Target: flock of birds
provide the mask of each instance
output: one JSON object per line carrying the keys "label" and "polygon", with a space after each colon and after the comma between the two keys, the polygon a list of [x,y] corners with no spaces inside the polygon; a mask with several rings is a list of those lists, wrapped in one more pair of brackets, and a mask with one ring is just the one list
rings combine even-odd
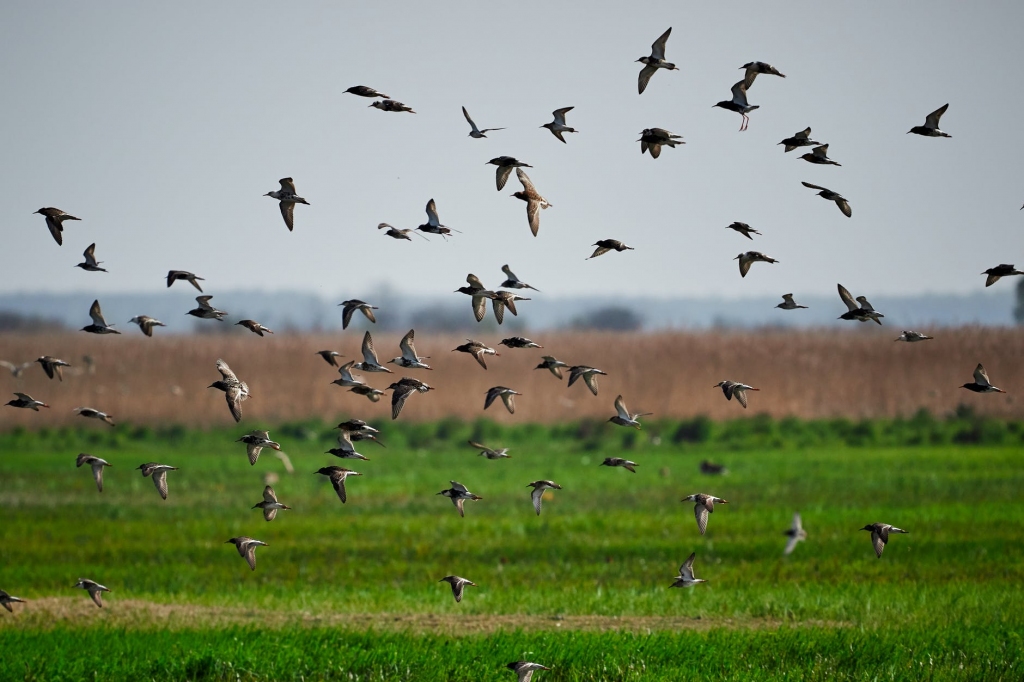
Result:
{"label": "flock of birds", "polygon": [[[370,331],[365,332],[361,347],[362,362],[338,363],[339,351],[323,350],[316,352],[341,375],[334,383],[376,403],[390,390],[392,419],[397,419],[410,396],[427,393],[435,387],[406,375],[383,390],[371,387],[352,371],[392,374],[389,363],[406,370],[431,370],[414,348],[415,332],[411,329],[400,342],[400,355],[381,364]],[[488,289],[474,273],[467,276],[467,285],[454,290],[470,297],[473,314],[478,323],[486,317],[488,300],[498,325],[502,324],[505,311],[518,316],[516,302],[532,300],[514,292],[537,289],[519,279],[508,265],[501,267],[506,278],[497,289]],[[534,237],[539,233],[541,211],[551,207],[523,169],[533,167],[511,156],[499,156],[485,163],[496,166],[496,188],[502,190],[514,169],[523,189],[512,195],[526,203],[528,225]],[[759,75],[787,77],[772,65],[757,60],[740,66],[745,76],[731,87],[732,97],[713,106],[741,114],[740,132],[747,129],[754,106],[748,103],[748,92]],[[362,440],[379,443],[379,431],[358,418],[339,423],[338,446],[328,453],[342,459],[368,460],[354,448]],[[229,411],[236,422],[242,419],[242,403],[250,397],[249,388],[222,359],[215,364],[221,378],[209,386],[224,392]],[[393,239],[413,241],[411,236],[439,235],[446,240],[455,230],[442,224],[433,198],[426,205],[427,221],[415,228],[400,229],[383,222],[377,228]],[[598,395],[597,377],[608,373],[594,367],[567,363],[547,354],[535,369],[546,369],[561,381],[564,369],[569,371],[568,386],[581,380],[594,395]],[[651,54],[636,60],[644,65],[638,77],[638,91],[642,95],[655,73],[680,69],[665,58],[671,27],[652,44]],[[172,270],[166,275],[167,288],[180,281],[189,283],[200,292],[196,307],[186,313],[197,318],[223,321],[227,313],[214,307],[198,282],[206,280],[188,271]],[[786,153],[805,146],[813,149],[799,158],[815,165],[842,165],[828,157],[828,145],[811,139],[810,126],[781,141]],[[837,292],[847,309],[839,319],[882,324],[883,315],[863,295],[855,297],[839,283]],[[293,231],[295,205],[310,203],[298,194],[292,177],[279,180],[280,188],[265,194],[279,202],[280,213],[288,230]],[[685,144],[681,136],[658,127],[640,132],[641,153],[657,159],[663,149]],[[250,465],[255,465],[263,448],[275,450],[290,470],[290,462],[266,430],[254,430],[238,439],[245,444]],[[384,112],[415,113],[412,108],[368,86],[348,87],[347,93],[375,100],[370,106]],[[698,531],[703,535],[715,506],[729,501],[709,494],[695,493],[682,499],[693,504]],[[80,219],[52,206],[38,210],[57,245],[62,245],[64,223]],[[322,466],[316,473],[329,479],[341,502],[347,502],[346,478],[362,474],[343,466]],[[138,467],[144,477],[151,477],[162,500],[168,497],[168,473],[178,468],[150,461]],[[871,523],[859,529],[870,532],[873,549],[879,559],[891,535],[909,532],[886,523]],[[461,517],[465,514],[464,502],[484,499],[453,479],[448,488],[437,493],[451,500]],[[913,126],[907,133],[930,137],[951,137],[938,127],[948,103],[927,115],[924,125]],[[469,354],[486,371],[486,356],[500,356],[494,348],[470,338],[451,351]],[[256,567],[255,550],[268,544],[246,535],[228,539],[253,571]],[[613,424],[641,429],[639,418],[651,413],[631,413],[620,394],[614,401],[615,415],[607,420]],[[263,499],[252,508],[261,509],[267,523],[290,506],[281,503],[271,485],[264,486]],[[344,330],[358,311],[374,324],[376,306],[353,298],[341,303]],[[553,121],[542,125],[564,144],[565,134],[578,132],[566,123],[573,106],[553,110]],[[88,311],[92,322],[81,331],[100,335],[121,333],[105,320],[98,299]],[[509,413],[514,413],[517,390],[496,385],[486,392],[484,410],[500,399]],[[717,384],[726,398],[747,407],[747,392],[761,389],[727,379]],[[544,496],[563,487],[548,479],[528,483],[535,514],[540,515]],[[76,467],[90,466],[99,492],[103,492],[103,471],[111,463],[84,452],[76,458]],[[852,217],[851,203],[839,193],[814,183],[801,183],[835,205],[847,217]],[[706,580],[694,576],[695,553],[688,555],[671,587],[692,587]],[[973,381],[961,387],[977,393],[1006,392],[992,384],[982,364],[977,364]],[[753,263],[774,264],[778,261],[756,250],[738,254],[740,276],[746,277]],[[788,530],[784,554],[790,554],[807,535],[798,512]],[[71,363],[45,354],[36,360],[50,379],[62,380],[62,369]],[[1011,264],[1002,264],[984,271],[986,288],[1005,276],[1024,275]],[[82,578],[73,587],[85,589],[98,607],[103,607],[102,594],[111,590],[93,580]],[[535,671],[550,669],[537,663],[519,661],[508,664],[522,682],[529,682]],[[455,602],[461,602],[465,587],[477,585],[464,577],[449,574],[438,581],[449,583]],[[603,238],[589,258],[633,249],[619,240]],[[96,258],[95,242],[85,249],[79,268],[89,272],[108,272]],[[36,410],[50,405],[18,391],[7,406]],[[145,314],[130,319],[148,338],[165,323]],[[114,426],[113,416],[90,406],[74,407],[76,413]],[[493,448],[470,440],[469,444],[490,460],[509,458],[506,448]],[[465,107],[461,108],[474,140],[505,128],[479,128]],[[528,338],[513,336],[500,342],[509,349],[543,348]],[[636,472],[637,462],[609,456],[600,465]],[[253,319],[236,322],[261,337],[274,332]],[[727,226],[748,239],[761,234],[746,223],[735,222]],[[934,338],[912,330],[904,330],[895,341],[918,342]],[[23,600],[0,590],[0,604],[9,611]],[[783,310],[805,309],[788,292],[777,307]],[[17,378],[32,363],[0,362]],[[724,466],[702,461],[702,473],[725,474]]]}

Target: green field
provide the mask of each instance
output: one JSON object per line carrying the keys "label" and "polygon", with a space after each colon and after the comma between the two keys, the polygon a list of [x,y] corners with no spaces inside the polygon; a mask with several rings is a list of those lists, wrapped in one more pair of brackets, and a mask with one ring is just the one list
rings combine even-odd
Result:
{"label": "green field", "polygon": [[[252,468],[238,439],[246,428],[206,432],[171,429],[162,432],[126,427],[0,435],[0,587],[30,602],[0,616],[1,679],[183,679],[514,680],[503,664],[524,657],[553,667],[535,680],[826,679],[1024,679],[1024,470],[1019,423],[962,420],[859,424],[774,422],[757,417],[728,424],[652,424],[642,433],[595,425],[499,427],[489,423],[380,424],[387,447],[359,444],[369,463],[322,455],[334,442],[330,428],[308,423],[271,430],[296,467],[290,476],[268,450]],[[731,501],[717,508],[702,538],[683,495],[707,491]],[[274,471],[279,499],[293,507],[268,524],[252,506],[261,499],[264,474]],[[343,506],[317,467],[341,464],[365,474],[348,480],[349,501]],[[135,468],[149,460],[174,465],[167,502]],[[880,561],[861,526],[886,521],[911,531],[892,538]],[[454,478],[485,499],[467,504],[465,519],[438,493]],[[75,469],[75,455],[84,451],[111,461],[102,495],[96,491],[89,468]],[[695,573],[710,582],[687,590],[668,589],[681,562],[695,550]],[[263,539],[254,573],[225,540],[238,534]],[[800,511],[810,538],[783,558],[784,535],[794,511]],[[535,516],[526,483],[550,478],[562,485]],[[464,443],[470,437],[511,448],[512,459],[488,462]],[[111,587],[102,611],[72,586],[81,576]],[[477,582],[458,605],[441,577],[454,573]],[[638,474],[597,465],[612,454],[639,462]],[[726,477],[702,476],[697,465],[704,458],[729,466]]]}

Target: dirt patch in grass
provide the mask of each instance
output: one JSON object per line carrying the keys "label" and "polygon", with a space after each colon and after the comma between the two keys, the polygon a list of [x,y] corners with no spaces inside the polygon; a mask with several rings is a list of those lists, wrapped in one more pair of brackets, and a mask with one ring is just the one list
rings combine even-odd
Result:
{"label": "dirt patch in grass", "polygon": [[8,628],[48,629],[55,627],[94,627],[192,629],[233,626],[337,628],[349,630],[387,630],[417,633],[440,633],[454,635],[486,634],[501,630],[598,631],[618,631],[644,633],[663,630],[705,630],[718,628],[751,629],[777,628],[784,624],[801,627],[845,627],[845,623],[822,621],[787,621],[768,619],[743,619],[672,616],[615,616],[581,615],[549,616],[517,614],[352,614],[320,613],[162,603],[139,600],[119,600],[108,594],[104,609],[97,608],[85,595],[80,599],[67,597],[35,599],[23,605],[15,604],[15,614],[4,614],[0,619],[0,630]]}

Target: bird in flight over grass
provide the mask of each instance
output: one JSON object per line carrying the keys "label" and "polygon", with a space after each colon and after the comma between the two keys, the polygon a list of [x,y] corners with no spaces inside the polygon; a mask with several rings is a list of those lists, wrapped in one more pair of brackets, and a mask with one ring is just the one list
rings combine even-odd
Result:
{"label": "bird in flight over grass", "polygon": [[105,460],[86,453],[80,453],[76,459],[76,467],[80,467],[84,464],[89,464],[91,468],[97,489],[101,494],[103,491],[103,468],[112,465]]}
{"label": "bird in flight over grass", "polygon": [[450,480],[451,488],[439,492],[438,495],[442,495],[450,499],[459,512],[460,517],[464,517],[464,504],[465,500],[476,501],[483,499],[483,498],[471,492],[462,484],[456,481]]}
{"label": "bird in flight over grass", "polygon": [[259,546],[268,546],[267,543],[245,536],[240,536],[229,539],[225,544],[230,543],[234,544],[240,556],[245,559],[253,572],[256,567],[255,549]]}
{"label": "bird in flight over grass", "polygon": [[615,457],[607,457],[601,462],[600,466],[618,467],[622,467],[635,474],[636,472],[635,467],[639,465],[637,463],[623,458]]}
{"label": "bird in flight over grass", "polygon": [[537,663],[525,661],[515,661],[507,664],[506,667],[517,674],[517,682],[531,682],[534,672],[541,670],[550,670],[550,668]]}
{"label": "bird in flight over grass", "polygon": [[1007,392],[992,385],[986,371],[980,362],[974,371],[974,382],[964,384],[961,387],[977,393],[990,393],[994,392],[1003,393]]}
{"label": "bird in flight over grass", "polygon": [[348,476],[361,476],[362,474],[346,468],[337,466],[329,466],[318,469],[316,473],[328,477],[338,497],[344,505],[347,501],[347,494],[345,485],[345,481]]}
{"label": "bird in flight over grass", "polygon": [[515,404],[514,397],[522,394],[503,386],[496,386],[489,389],[486,394],[484,409],[486,410],[499,396],[510,414],[514,414],[515,410]]}
{"label": "bird in flight over grass", "polygon": [[141,470],[143,477],[152,477],[154,485],[162,499],[166,500],[168,496],[167,472],[174,470],[178,470],[178,467],[150,462],[141,465],[136,469]]}
{"label": "bird in flight over grass", "polygon": [[807,535],[806,531],[803,529],[801,517],[799,513],[794,513],[793,519],[790,528],[783,532],[789,538],[784,550],[784,555],[788,555],[793,552],[798,543],[806,539]]}
{"label": "bird in flight over grass", "polygon": [[448,575],[438,581],[439,582],[447,582],[450,584],[453,596],[456,602],[461,602],[463,595],[465,586],[477,586],[475,583],[467,579],[453,575]]}
{"label": "bird in flight over grass", "polygon": [[281,447],[279,443],[270,440],[268,431],[264,430],[253,430],[248,434],[244,435],[234,442],[242,442],[246,444],[247,455],[251,465],[255,465],[263,448],[269,447],[280,452]]}
{"label": "bird in flight over grass", "polygon": [[479,450],[479,456],[483,456],[490,460],[505,458],[511,458],[511,455],[506,454],[510,448],[493,449],[487,446],[469,439],[468,443],[470,446]]}
{"label": "bird in flight over grass", "polygon": [[701,535],[704,535],[707,527],[709,514],[714,512],[714,503],[728,504],[728,501],[711,495],[700,493],[690,495],[680,500],[683,502],[691,501],[695,503],[694,510],[697,525]]}
{"label": "bird in flight over grass", "polygon": [[695,552],[693,552],[680,567],[679,571],[679,575],[675,578],[673,584],[669,587],[674,587],[685,588],[692,587],[699,583],[708,582],[704,579],[700,579],[696,578],[693,572],[693,565],[695,558]]}
{"label": "bird in flight over grass", "polygon": [[933,340],[934,338],[913,330],[904,330],[898,338],[894,339],[894,341],[902,341],[912,343],[927,340]]}
{"label": "bird in flight over grass", "polygon": [[258,508],[262,509],[265,520],[269,522],[274,520],[279,510],[290,510],[290,507],[279,502],[275,492],[271,486],[267,485],[264,489],[263,494],[263,500],[252,507],[254,509]]}
{"label": "bird in flight over grass", "polygon": [[876,522],[868,525],[858,530],[871,531],[871,540],[878,559],[881,558],[884,548],[888,541],[891,533],[905,534],[910,532],[885,523]]}
{"label": "bird in flight over grass", "polygon": [[14,392],[14,394],[17,398],[6,403],[6,405],[18,408],[31,409],[34,411],[38,412],[40,407],[44,407],[49,408],[49,405],[41,401],[36,400],[26,393],[18,392]]}
{"label": "bird in flight over grass", "polygon": [[746,390],[760,391],[760,389],[741,383],[726,380],[718,383],[713,387],[720,387],[727,399],[731,401],[734,396],[745,410],[747,407],[747,401]]}
{"label": "bird in flight over grass", "polygon": [[90,407],[77,407],[72,410],[82,417],[96,419],[104,422],[113,427],[115,424],[113,421],[113,415],[101,411]]}
{"label": "bird in flight over grass", "polygon": [[561,490],[563,487],[550,480],[539,480],[528,483],[527,487],[532,487],[531,498],[537,515],[541,515],[542,500],[546,490]]}
{"label": "bird in flight over grass", "polygon": [[12,606],[13,603],[27,603],[24,599],[11,595],[4,590],[0,590],[0,605],[11,613],[15,612]]}
{"label": "bird in flight over grass", "polygon": [[81,577],[73,587],[78,588],[85,589],[96,605],[101,608],[103,607],[101,592],[111,592],[110,589],[92,580]]}
{"label": "bird in flight over grass", "polygon": [[617,412],[616,416],[611,417],[608,421],[617,425],[624,426],[630,426],[639,430],[641,425],[637,418],[643,416],[647,416],[654,413],[630,413],[625,404],[622,395],[618,395],[614,402],[614,406]]}
{"label": "bird in flight over grass", "polygon": [[242,414],[241,403],[250,397],[249,389],[245,381],[240,381],[225,361],[219,358],[215,364],[223,379],[214,382],[207,388],[215,388],[224,392],[226,401],[230,411],[236,422],[240,421]]}

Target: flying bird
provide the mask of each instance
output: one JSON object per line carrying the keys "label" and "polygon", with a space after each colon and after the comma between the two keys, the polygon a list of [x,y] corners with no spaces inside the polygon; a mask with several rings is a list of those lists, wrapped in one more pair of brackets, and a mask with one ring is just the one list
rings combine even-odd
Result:
{"label": "flying bird", "polygon": [[679,144],[685,144],[681,136],[661,128],[649,128],[641,131],[640,137],[637,141],[641,143],[641,154],[649,153],[651,157],[655,159],[659,158],[662,146],[667,146],[674,148]]}
{"label": "flying bird", "polygon": [[137,469],[141,471],[143,477],[152,477],[153,482],[162,499],[166,500],[168,496],[168,490],[167,475],[168,471],[178,470],[178,467],[151,462],[140,465]]}
{"label": "flying bird", "polygon": [[84,464],[90,465],[97,488],[101,494],[103,491],[103,468],[112,465],[105,460],[99,458],[87,453],[80,453],[76,459],[76,468],[80,468]]}
{"label": "flying bird", "polygon": [[362,474],[346,468],[337,466],[328,466],[318,469],[316,473],[328,477],[338,497],[344,505],[347,500],[345,481],[348,476],[361,476]]}
{"label": "flying bird", "polygon": [[111,426],[115,426],[112,415],[90,407],[77,407],[72,410],[82,417],[96,419],[105,422]]}
{"label": "flying bird", "polygon": [[153,333],[153,328],[156,326],[166,327],[166,325],[155,318],[145,315],[139,315],[130,319],[128,322],[137,324],[142,332],[148,337],[152,337]]}
{"label": "flying bird", "polygon": [[987,275],[985,286],[989,287],[1003,277],[1018,275],[1024,275],[1024,272],[1016,270],[1013,264],[1001,264],[996,267],[990,268],[980,274]]}
{"label": "flying bird", "polygon": [[489,389],[486,394],[484,409],[486,410],[499,396],[510,414],[514,414],[515,410],[515,402],[514,397],[521,394],[509,388],[501,386],[496,386]]}
{"label": "flying bird", "polygon": [[624,468],[633,473],[636,473],[635,467],[639,465],[637,463],[623,458],[613,457],[606,457],[599,466],[620,467]]}
{"label": "flying bird", "polygon": [[509,448],[494,449],[472,440],[467,441],[471,447],[481,450],[478,456],[483,456],[487,459],[492,460],[504,458],[511,458],[511,455],[507,454]]}
{"label": "flying bird", "polygon": [[509,348],[531,349],[529,348],[544,348],[540,345],[527,338],[518,336],[514,336],[503,340],[499,343]]}
{"label": "flying bird", "polygon": [[888,541],[890,533],[894,533],[905,534],[910,532],[888,524],[876,522],[858,530],[870,531],[872,544],[878,558],[881,558],[884,548]]}
{"label": "flying bird", "polygon": [[331,350],[322,350],[315,353],[319,355],[331,366],[338,367],[338,364],[335,358],[344,356],[339,352]]}
{"label": "flying bird", "polygon": [[44,407],[49,408],[50,406],[41,401],[36,400],[26,393],[18,392],[13,392],[17,397],[17,399],[7,402],[6,405],[18,408],[32,409],[34,411],[38,412],[40,407]]}
{"label": "flying bird", "polygon": [[75,267],[79,267],[86,271],[95,272],[108,272],[106,269],[99,267],[101,262],[96,260],[94,253],[95,251],[96,244],[92,243],[83,251],[84,262],[76,265]]}
{"label": "flying bird", "polygon": [[46,374],[52,380],[55,376],[62,382],[62,367],[72,366],[63,360],[52,356],[40,356],[35,362],[39,363]]}
{"label": "flying bird", "polygon": [[517,674],[517,682],[531,682],[532,678],[534,672],[540,670],[550,670],[550,668],[537,663],[523,661],[509,662],[506,667]]}
{"label": "flying bird", "polygon": [[807,534],[802,525],[801,517],[799,513],[794,513],[791,527],[783,533],[789,538],[784,550],[784,555],[788,555],[792,553],[799,542],[803,541],[807,538]]}
{"label": "flying bird", "polygon": [[263,500],[252,507],[252,509],[258,508],[262,509],[265,520],[269,522],[274,520],[279,510],[290,510],[292,508],[279,502],[275,492],[271,486],[266,485],[263,492]]}
{"label": "flying bird", "polygon": [[537,515],[539,516],[541,512],[542,500],[546,490],[561,490],[563,487],[550,480],[539,480],[527,484],[527,487],[533,487],[531,494],[531,498]]}
{"label": "flying bird", "polygon": [[811,163],[822,165],[831,165],[842,166],[839,163],[832,160],[827,157],[828,144],[824,144],[813,148],[810,153],[803,154],[800,158]]}
{"label": "flying bird", "polygon": [[713,387],[720,387],[728,401],[735,397],[745,410],[747,407],[747,401],[746,390],[760,391],[760,389],[751,386],[736,382],[726,380],[718,383]]}
{"label": "flying bird", "polygon": [[817,194],[827,200],[834,202],[844,215],[848,217],[852,217],[852,209],[848,201],[838,193],[821,186],[802,181],[802,185],[809,188],[820,190]]}
{"label": "flying bird", "polygon": [[778,261],[760,252],[754,251],[748,251],[738,255],[734,260],[739,260],[739,269],[741,277],[745,277],[753,263],[758,262],[765,262],[771,264],[777,263]]}
{"label": "flying bird", "polygon": [[46,224],[52,236],[58,245],[62,245],[63,241],[62,236],[63,226],[63,222],[69,220],[79,221],[80,219],[64,212],[59,209],[51,207],[44,207],[33,213],[44,215]]}
{"label": "flying bird", "polygon": [[927,340],[932,340],[935,338],[912,330],[904,330],[898,338],[894,339],[894,341],[902,341],[912,343]]}
{"label": "flying bird", "polygon": [[517,177],[518,177],[523,186],[523,190],[513,193],[514,197],[527,202],[527,213],[529,225],[532,233],[536,238],[539,228],[540,210],[553,206],[544,197],[539,194],[529,177],[520,168],[516,168]]}
{"label": "flying bird", "polygon": [[253,430],[248,434],[244,435],[234,442],[241,442],[246,444],[247,455],[251,465],[255,465],[263,448],[269,447],[277,451],[281,450],[280,444],[274,441],[270,440],[268,431],[264,430]]}
{"label": "flying bird", "polygon": [[727,226],[726,229],[732,229],[749,239],[752,240],[751,234],[759,235],[763,234],[755,230],[745,223],[741,222],[734,222]]}
{"label": "flying bird", "polygon": [[89,313],[93,323],[81,329],[81,331],[97,334],[120,334],[120,332],[114,329],[112,325],[109,325],[105,322],[98,299],[94,301],[90,308]]}
{"label": "flying bird", "polygon": [[488,355],[501,356],[495,350],[481,343],[467,338],[467,343],[459,346],[450,352],[464,352],[472,355],[479,365],[486,370],[487,366],[483,358],[484,355]]}
{"label": "flying bird", "polygon": [[98,607],[103,608],[101,592],[112,592],[108,588],[90,579],[80,578],[73,587],[78,588],[85,589],[93,601]]}
{"label": "flying bird", "polygon": [[675,578],[673,584],[669,587],[674,587],[685,588],[692,587],[699,583],[706,582],[706,580],[696,578],[693,571],[693,565],[695,558],[695,552],[693,552],[680,567],[679,571],[679,575]]}
{"label": "flying bird", "polygon": [[246,320],[241,320],[235,323],[237,325],[243,326],[258,336],[263,337],[265,333],[268,334],[273,334],[273,331],[254,320],[244,319]]}
{"label": "flying bird", "polygon": [[642,57],[636,61],[645,65],[639,74],[638,81],[638,90],[639,94],[643,94],[651,78],[659,69],[674,70],[679,70],[676,65],[665,60],[665,50],[667,41],[673,28],[669,27],[652,45],[651,56]]}
{"label": "flying bird", "polygon": [[351,388],[359,386],[365,386],[365,382],[360,378],[354,377],[350,370],[356,365],[355,361],[350,361],[339,367],[338,371],[341,378],[335,380],[331,383],[336,384],[344,388]]}
{"label": "flying bird", "polygon": [[199,277],[191,272],[175,270],[170,270],[167,275],[167,287],[170,288],[175,281],[188,281],[198,290],[202,293],[201,287],[198,283],[198,281],[205,281],[204,278]]}
{"label": "flying bird", "polygon": [[595,396],[598,395],[598,385],[597,376],[602,375],[607,376],[607,373],[599,369],[583,365],[577,365],[570,368],[569,380],[567,385],[570,387],[578,380],[582,378],[586,385]]}
{"label": "flying bird", "polygon": [[787,77],[779,71],[773,66],[764,62],[758,61],[753,61],[738,68],[745,70],[744,83],[745,88],[750,88],[758,74],[775,75],[783,78]]}
{"label": "flying bird", "polygon": [[391,99],[384,99],[380,101],[375,101],[369,106],[387,112],[407,112],[415,114],[416,112],[409,107],[402,103]]}
{"label": "flying bird", "polygon": [[11,595],[4,590],[0,590],[0,605],[11,613],[15,612],[12,606],[13,603],[26,603],[24,599]]}
{"label": "flying bird", "polygon": [[634,250],[634,248],[629,246],[622,242],[614,239],[602,239],[592,245],[597,247],[588,259],[595,258],[608,252],[613,250],[617,252],[621,252],[627,250]]}
{"label": "flying bird", "polygon": [[434,234],[439,234],[446,240],[448,235],[454,231],[459,232],[439,223],[439,217],[434,199],[433,198],[428,201],[425,209],[427,216],[427,223],[422,224],[415,229],[419,231]]}
{"label": "flying bird", "polygon": [[496,165],[496,181],[497,191],[501,191],[505,185],[513,168],[524,167],[533,167],[530,165],[522,162],[510,156],[501,156],[492,159],[485,164]]}
{"label": "flying bird", "polygon": [[462,106],[462,111],[465,118],[472,128],[469,136],[475,139],[486,138],[485,132],[504,130],[506,128],[501,128],[479,129],[466,110],[465,106]]}
{"label": "flying bird", "polygon": [[1007,392],[992,385],[986,371],[980,362],[974,371],[974,382],[962,385],[961,387],[977,393],[990,393],[994,392],[1005,393]]}
{"label": "flying bird", "polygon": [[501,269],[506,276],[506,280],[499,286],[503,288],[514,289],[530,289],[535,291],[539,291],[538,289],[520,280],[511,270],[508,264],[504,264]]}
{"label": "flying bird", "polygon": [[217,309],[208,303],[213,297],[212,295],[196,296],[198,307],[185,313],[203,319],[215,319],[221,321],[229,313]]}
{"label": "flying bird", "polygon": [[924,126],[914,126],[907,134],[914,134],[932,137],[944,137],[949,138],[952,136],[939,129],[939,120],[949,107],[948,103],[927,115]]}
{"label": "flying bird", "polygon": [[562,135],[564,132],[575,133],[579,131],[566,125],[565,117],[568,112],[574,109],[574,107],[565,107],[552,112],[554,119],[551,123],[545,124],[541,127],[546,128],[557,138],[564,143],[566,142]]}
{"label": "flying bird", "polygon": [[684,502],[691,501],[695,503],[694,512],[697,525],[701,535],[705,534],[709,516],[714,510],[714,503],[728,504],[728,501],[711,495],[700,493],[687,496],[680,501]]}
{"label": "flying bird", "polygon": [[747,99],[747,86],[744,81],[740,81],[732,86],[732,99],[719,102],[712,107],[719,107],[737,113],[741,114],[742,118],[741,126],[739,130],[743,131],[747,129],[749,122],[749,112],[759,108],[759,105],[749,105]]}
{"label": "flying bird", "polygon": [[347,329],[352,319],[354,313],[358,310],[372,323],[376,323],[375,314],[371,311],[380,309],[378,307],[370,305],[364,301],[356,299],[349,299],[337,305],[343,306],[343,329]]}
{"label": "flying bird", "polygon": [[397,419],[408,397],[414,393],[426,393],[434,388],[426,383],[410,377],[403,377],[400,381],[390,384],[389,389],[393,391],[392,396],[392,419]]}
{"label": "flying bird", "polygon": [[344,91],[347,93],[363,97],[371,98],[375,98],[379,97],[385,99],[390,99],[390,96],[379,92],[373,88],[367,86],[359,85],[348,88]]}
{"label": "flying bird", "polygon": [[361,353],[363,357],[363,362],[352,365],[352,369],[369,372],[374,372],[393,373],[388,369],[380,364],[375,351],[372,337],[369,331],[366,331],[361,346]]}
{"label": "flying bird", "polygon": [[293,179],[291,177],[279,179],[281,189],[264,194],[279,201],[279,207],[286,226],[290,232],[293,231],[294,224],[293,217],[295,204],[299,203],[309,205],[308,201],[301,197],[297,196],[296,189]]}
{"label": "flying bird", "polygon": [[464,517],[464,504],[465,500],[476,501],[483,499],[483,498],[472,493],[463,485],[453,479],[450,483],[452,487],[439,492],[438,495],[442,495],[451,499],[454,505],[458,510],[460,517]]}
{"label": "flying bird", "polygon": [[350,388],[350,392],[367,397],[372,402],[379,402],[380,398],[385,394],[385,392],[366,385],[359,384],[361,385],[356,385]]}
{"label": "flying bird", "polygon": [[523,297],[508,291],[496,291],[491,299],[494,315],[499,325],[503,323],[504,311],[506,308],[515,316],[517,316],[517,311],[515,305],[515,300],[533,300],[527,297]]}
{"label": "flying bird", "polygon": [[569,367],[568,363],[559,360],[553,356],[542,356],[543,361],[533,369],[548,369],[557,379],[562,379],[563,376],[561,368],[565,367]]}
{"label": "flying bird", "polygon": [[34,364],[33,362],[26,362],[17,364],[4,360],[0,360],[0,366],[8,370],[15,379],[20,379],[25,369],[26,369]]}
{"label": "flying bird", "polygon": [[465,586],[477,586],[475,583],[467,579],[453,575],[448,575],[438,581],[439,582],[447,582],[450,584],[453,596],[456,602],[461,602],[463,595]]}
{"label": "flying bird", "polygon": [[245,559],[252,571],[254,571],[256,567],[255,549],[259,546],[268,546],[268,544],[259,540],[244,536],[240,536],[229,539],[225,544],[230,543],[234,544],[240,556]]}
{"label": "flying bird", "polygon": [[225,361],[219,358],[215,364],[223,379],[214,382],[207,388],[215,388],[224,392],[226,401],[230,411],[236,422],[240,421],[242,414],[241,403],[250,397],[249,389],[246,383],[238,378]]}
{"label": "flying bird", "polygon": [[471,296],[471,305],[477,322],[481,322],[486,314],[486,300],[493,300],[496,296],[495,292],[489,290],[483,285],[481,280],[473,273],[469,273],[466,279],[468,286],[461,287],[455,290],[454,293],[462,293]]}
{"label": "flying bird", "polygon": [[414,345],[414,341],[415,331],[411,328],[408,333],[401,339],[400,344],[401,356],[392,359],[387,362],[390,364],[395,364],[401,367],[409,369],[421,369],[432,370],[430,366],[421,361],[429,358],[429,357],[417,355]]}
{"label": "flying bird", "polygon": [[630,426],[641,430],[641,425],[637,418],[653,414],[654,413],[637,413],[631,414],[626,407],[622,396],[618,395],[614,402],[614,406],[617,412],[616,416],[611,417],[608,421],[617,425],[624,426]]}
{"label": "flying bird", "polygon": [[848,306],[848,311],[842,315],[837,319],[850,320],[855,320],[863,322],[872,320],[881,326],[882,322],[879,318],[884,317],[884,315],[876,311],[864,296],[858,296],[855,300],[848,290],[840,284],[837,284],[838,292],[842,300]]}
{"label": "flying bird", "polygon": [[783,140],[779,144],[784,145],[787,153],[799,147],[821,145],[821,143],[810,139],[811,132],[811,128],[808,127],[803,130],[796,133],[792,136]]}
{"label": "flying bird", "polygon": [[807,306],[800,305],[795,302],[792,293],[782,294],[783,302],[774,307],[786,310],[801,309],[806,309]]}
{"label": "flying bird", "polygon": [[387,228],[385,235],[395,239],[412,241],[410,234],[415,234],[428,241],[429,239],[412,228],[398,229],[387,223],[379,223],[378,230]]}

